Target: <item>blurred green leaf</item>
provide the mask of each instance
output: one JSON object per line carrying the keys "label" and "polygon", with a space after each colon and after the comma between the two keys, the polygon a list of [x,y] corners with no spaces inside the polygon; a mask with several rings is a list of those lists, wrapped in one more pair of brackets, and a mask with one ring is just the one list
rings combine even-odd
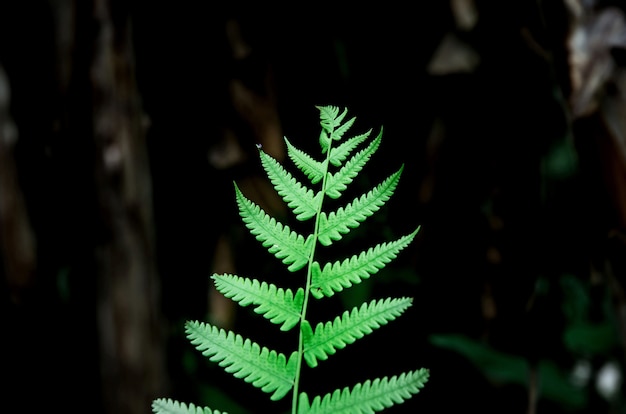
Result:
{"label": "blurred green leaf", "polygon": [[[514,384],[527,387],[530,369],[527,361],[520,356],[503,353],[496,350],[487,345],[460,335],[431,335],[430,340],[434,345],[457,352],[465,357],[473,364],[492,382],[503,384]],[[572,408],[580,408],[585,406],[587,402],[587,396],[584,390],[573,385],[566,374],[550,361],[540,361],[538,365],[540,390],[540,397],[551,400]]]}
{"label": "blurred green leaf", "polygon": [[591,299],[590,299],[587,287],[578,279],[574,276],[570,275],[564,275],[560,280],[562,290],[564,297],[562,305],[563,312],[570,322],[575,322],[586,321],[590,307]]}
{"label": "blurred green leaf", "polygon": [[566,346],[573,352],[589,356],[608,353],[611,349],[619,344],[616,330],[612,324],[608,322],[595,324],[587,323],[581,323],[575,324],[567,328],[563,335]]}
{"label": "blurred green leaf", "polygon": [[543,163],[543,172],[547,178],[559,180],[566,179],[574,175],[578,170],[578,155],[569,136],[555,142],[554,142],[547,154],[544,156]]}

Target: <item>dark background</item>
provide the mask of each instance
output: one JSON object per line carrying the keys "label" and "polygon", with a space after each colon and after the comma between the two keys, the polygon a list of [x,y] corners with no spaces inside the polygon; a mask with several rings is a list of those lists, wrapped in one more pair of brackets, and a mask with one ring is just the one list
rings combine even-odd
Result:
{"label": "dark background", "polygon": [[[0,63],[11,99],[0,103],[0,266],[2,302],[2,401],[11,411],[32,412],[53,408],[68,412],[145,413],[154,398],[166,397],[238,413],[227,399],[236,400],[243,412],[287,412],[290,401],[270,402],[268,396],[206,362],[184,337],[185,320],[213,320],[274,348],[290,350],[293,340],[262,320],[215,297],[208,276],[217,270],[285,282],[284,268],[244,232],[234,203],[233,180],[268,211],[289,220],[257,163],[256,144],[287,164],[282,136],[314,156],[318,152],[319,113],[315,105],[345,106],[356,119],[354,133],[384,127],[383,144],[355,184],[365,191],[405,164],[400,186],[386,207],[336,249],[340,258],[422,227],[414,243],[374,279],[319,308],[322,321],[367,297],[414,296],[414,305],[406,314],[305,374],[304,386],[312,396],[373,378],[427,366],[432,376],[421,393],[388,412],[448,412],[471,409],[486,413],[625,413],[624,385],[608,398],[596,390],[593,377],[609,364],[624,379],[625,352],[626,106],[624,100],[626,44],[625,8],[621,2],[463,1],[365,5],[244,3],[52,0],[48,1],[4,1],[0,6]],[[584,360],[593,378],[579,386],[555,392]],[[561,374],[559,381],[533,376],[546,361]],[[509,357],[531,368],[520,376],[509,370]],[[435,338],[454,338],[442,346]]]}

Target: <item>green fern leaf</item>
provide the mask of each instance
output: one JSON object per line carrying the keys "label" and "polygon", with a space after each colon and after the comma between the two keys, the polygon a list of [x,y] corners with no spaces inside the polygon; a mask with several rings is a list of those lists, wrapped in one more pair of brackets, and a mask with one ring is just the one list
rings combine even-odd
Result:
{"label": "green fern leaf", "polygon": [[350,390],[346,387],[341,391],[337,390],[330,394],[326,394],[323,398],[319,396],[314,397],[310,405],[309,398],[305,393],[301,393],[298,409],[298,414],[367,414],[381,411],[394,405],[402,403],[416,394],[423,388],[429,377],[429,369],[423,368],[388,378],[376,379],[372,381],[368,380],[355,386]]}
{"label": "green fern leaf", "polygon": [[379,135],[364,149],[356,153],[339,171],[334,174],[328,173],[325,191],[330,198],[337,199],[358,174],[371,157],[378,149],[382,139],[382,127]]}
{"label": "green fern leaf", "polygon": [[337,210],[338,211],[327,214],[323,211],[320,216],[318,235],[319,243],[325,246],[329,246],[334,241],[340,240],[344,234],[348,233],[350,229],[358,227],[360,223],[380,209],[389,199],[393,194],[398,184],[403,169],[403,165],[397,172],[393,174],[369,192],[356,199],[350,204]]}
{"label": "green fern leaf", "polygon": [[337,167],[341,165],[354,149],[368,138],[372,130],[371,129],[365,133],[351,138],[347,140],[338,146],[331,148],[329,159],[331,164]]}
{"label": "green fern leaf", "polygon": [[298,234],[269,215],[253,202],[246,198],[235,183],[236,198],[242,220],[253,235],[267,248],[269,252],[273,254],[285,264],[289,265],[288,269],[293,272],[301,269],[307,264],[314,245],[314,241],[313,237],[309,235],[306,240],[303,236]]}
{"label": "green fern leaf", "polygon": [[303,221],[307,220],[316,215],[320,207],[322,196],[321,191],[316,194],[311,190],[305,187],[294,178],[290,173],[285,170],[279,162],[265,152],[260,150],[261,163],[274,187],[277,192],[292,210],[298,220]]}
{"label": "green fern leaf", "polygon": [[327,152],[329,147],[331,143],[331,139],[326,132],[327,131],[322,130],[320,133],[319,142],[323,152]]}
{"label": "green fern leaf", "polygon": [[270,400],[278,400],[284,397],[291,389],[294,383],[298,354],[294,350],[288,361],[284,354],[262,347],[238,334],[218,328],[209,324],[196,321],[188,321],[185,325],[186,334],[191,343],[205,356],[222,367],[237,378],[241,378],[267,393],[273,393]]}
{"label": "green fern leaf", "polygon": [[321,181],[325,174],[327,166],[326,161],[320,162],[312,158],[311,156],[294,146],[285,137],[285,141],[287,148],[287,152],[289,157],[296,167],[297,167],[308,177],[312,184],[316,184]]}
{"label": "green fern leaf", "polygon": [[304,358],[310,367],[316,367],[318,360],[326,360],[328,356],[336,353],[337,349],[341,349],[393,320],[402,314],[412,303],[412,298],[387,298],[362,304],[360,308],[353,308],[351,312],[345,311],[341,317],[336,317],[333,322],[318,323],[313,333],[308,321],[303,321],[302,326],[304,349]]}
{"label": "green fern leaf", "polygon": [[229,413],[210,409],[206,407],[200,407],[190,403],[189,405],[170,399],[160,398],[152,401],[152,409],[154,414],[227,414]]}
{"label": "green fern leaf", "polygon": [[[322,128],[320,135],[319,142],[323,153],[327,152],[330,146],[332,139],[337,139],[341,137],[341,134],[334,134],[335,130],[340,127],[343,119],[347,113],[347,109],[346,107],[340,116],[339,113],[339,108],[335,106],[316,106],[320,111],[320,124]],[[345,132],[345,128],[342,130]]]}
{"label": "green fern leaf", "polygon": [[329,297],[342,290],[350,287],[354,284],[358,283],[376,273],[396,257],[400,251],[410,244],[419,231],[419,226],[413,233],[403,236],[395,241],[379,244],[348,259],[341,262],[326,263],[322,269],[320,265],[316,260],[312,265],[311,269],[312,275],[311,293],[315,298],[319,299],[325,296]]}
{"label": "green fern leaf", "polygon": [[274,285],[254,279],[243,278],[235,275],[225,274],[219,275],[214,273],[211,277],[214,281],[217,290],[225,296],[234,300],[244,307],[252,304],[256,305],[254,311],[268,319],[273,323],[278,324],[282,323],[281,330],[287,331],[293,328],[300,320],[304,296],[304,288],[297,289],[295,296],[289,288],[285,290]]}
{"label": "green fern leaf", "polygon": [[[354,117],[336,127],[332,133],[331,136],[333,140],[337,141],[341,140],[341,139],[346,132],[351,128],[357,118]],[[347,112],[348,111],[344,111],[344,112],[341,117],[342,118],[337,118],[340,123],[343,118]]]}
{"label": "green fern leaf", "polygon": [[347,114],[347,108],[344,108],[344,111],[339,116],[339,108],[335,106],[330,105],[328,106],[315,106],[320,112],[320,124],[323,130],[330,134],[337,128],[340,126],[343,119]]}

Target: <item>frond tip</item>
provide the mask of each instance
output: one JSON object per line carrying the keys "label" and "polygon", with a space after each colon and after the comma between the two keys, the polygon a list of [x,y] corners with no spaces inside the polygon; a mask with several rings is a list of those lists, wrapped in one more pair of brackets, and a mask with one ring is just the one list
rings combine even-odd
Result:
{"label": "frond tip", "polygon": [[384,410],[395,404],[400,404],[419,392],[423,388],[429,377],[429,369],[422,368],[417,370],[388,378],[378,378],[372,381],[368,380],[355,386],[350,391],[347,387],[342,390],[337,390],[322,397],[315,396],[310,404],[306,393],[300,393],[298,414],[338,414],[361,413],[371,413]]}

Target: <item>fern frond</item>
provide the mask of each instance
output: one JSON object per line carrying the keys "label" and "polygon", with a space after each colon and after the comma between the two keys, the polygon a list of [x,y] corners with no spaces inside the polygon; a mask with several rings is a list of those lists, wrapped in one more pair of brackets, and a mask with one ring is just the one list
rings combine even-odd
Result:
{"label": "fern frond", "polygon": [[322,269],[320,265],[316,260],[312,265],[311,270],[312,283],[311,286],[311,293],[315,298],[319,299],[325,296],[329,297],[342,290],[350,287],[354,284],[358,283],[376,273],[385,266],[392,260],[395,259],[400,251],[410,244],[419,231],[419,226],[414,232],[404,236],[394,241],[379,244],[348,259],[341,262],[326,263]]}
{"label": "fern frond", "polygon": [[304,358],[310,367],[317,367],[318,360],[326,360],[328,356],[336,353],[337,349],[341,349],[379,328],[401,315],[412,303],[412,298],[391,298],[376,300],[362,304],[360,308],[353,308],[351,312],[345,311],[341,317],[337,316],[333,322],[317,323],[314,333],[308,321],[303,321],[302,326],[304,349]]}
{"label": "fern frond", "polygon": [[289,265],[288,269],[293,272],[302,269],[308,262],[313,248],[314,238],[309,235],[306,239],[278,221],[269,215],[255,203],[245,197],[235,182],[236,198],[241,218],[249,230],[267,249],[285,264]]}
{"label": "fern frond", "polygon": [[368,380],[354,386],[351,391],[347,387],[342,390],[336,390],[331,394],[327,394],[323,397],[315,396],[309,405],[309,398],[305,393],[301,393],[298,409],[298,414],[353,414],[372,413],[386,409],[393,405],[402,403],[416,394],[423,388],[429,377],[429,370],[422,368],[417,370],[405,373],[398,376],[378,378],[372,381]]}
{"label": "fern frond", "polygon": [[367,217],[371,216],[383,206],[393,194],[398,184],[402,171],[404,167],[402,165],[399,170],[390,176],[369,192],[354,200],[348,205],[328,214],[322,212],[319,218],[318,242],[325,246],[329,246],[334,241],[340,240],[344,234],[348,233],[350,229],[358,227]]}
{"label": "fern frond", "polygon": [[[191,344],[206,357],[234,376],[269,394],[272,401],[280,400],[291,393],[291,414],[370,414],[400,403],[419,392],[429,378],[429,371],[423,368],[396,376],[377,378],[310,399],[301,389],[303,369],[316,367],[342,349],[398,318],[412,305],[413,299],[408,297],[376,299],[347,309],[329,321],[312,324],[306,318],[311,297],[318,299],[329,297],[369,278],[382,269],[413,241],[420,228],[393,241],[376,244],[348,258],[320,264],[315,248],[332,245],[381,209],[394,193],[404,169],[404,165],[377,185],[336,209],[337,203],[332,201],[330,209],[324,202],[338,199],[362,171],[381,145],[383,129],[371,140],[372,129],[362,134],[349,134],[357,117],[347,118],[348,110],[334,106],[315,106],[319,111],[321,128],[319,139],[323,161],[319,161],[284,138],[288,156],[299,171],[285,168],[278,160],[259,147],[260,162],[274,189],[294,214],[297,221],[313,220],[311,234],[299,233],[263,210],[259,204],[244,195],[237,182],[233,182],[239,216],[250,234],[293,272],[304,269],[306,277],[301,284],[290,289],[258,279],[241,277],[234,274],[212,274],[211,278],[217,291],[243,307],[248,307],[285,331],[297,329],[297,343],[293,352],[281,353],[261,345],[236,333],[199,321],[185,322],[185,333]],[[155,399],[152,403],[153,414],[227,414],[222,412],[169,399]],[[389,354],[378,351],[378,355],[384,358]]]}
{"label": "fern frond", "polygon": [[262,347],[248,339],[244,339],[241,335],[204,323],[196,321],[188,321],[185,325],[185,329],[188,339],[201,353],[212,361],[218,363],[227,372],[233,374],[236,378],[240,378],[267,393],[273,393],[270,400],[278,400],[284,397],[291,389],[294,383],[298,354],[294,350],[288,361],[284,354]]}
{"label": "fern frond", "polygon": [[298,220],[303,221],[310,219],[317,214],[320,205],[322,193],[318,192],[316,195],[312,190],[305,187],[298,181],[287,171],[283,167],[278,161],[263,151],[259,150],[261,162],[271,182],[278,193],[292,210]]}
{"label": "fern frond", "polygon": [[256,305],[254,311],[268,319],[273,323],[282,325],[280,331],[287,331],[293,328],[300,320],[301,313],[304,299],[304,288],[299,288],[294,296],[293,292],[289,289],[278,288],[277,286],[256,280],[240,277],[236,275],[226,274],[214,274],[211,277],[217,290],[225,296],[237,302],[244,307],[251,304]]}
{"label": "fern frond", "polygon": [[170,399],[161,398],[153,400],[152,404],[152,410],[154,414],[229,414],[226,412],[212,410],[206,407],[202,407],[196,406],[192,403],[188,404],[183,403]]}
{"label": "fern frond", "polygon": [[331,149],[329,157],[329,160],[331,164],[337,167],[341,165],[354,149],[368,138],[372,130],[370,129],[369,131],[363,134],[353,137],[349,139],[337,146],[332,148]]}
{"label": "fern frond", "polygon": [[338,171],[334,174],[328,173],[325,191],[328,196],[333,199],[337,199],[358,174],[376,151],[381,143],[383,130],[381,130],[377,137],[365,148],[358,152]]}
{"label": "fern frond", "polygon": [[306,153],[292,145],[287,138],[284,138],[287,149],[287,154],[297,168],[298,168],[308,177],[312,184],[316,184],[321,181],[325,174],[326,170],[326,160],[319,162]]}

